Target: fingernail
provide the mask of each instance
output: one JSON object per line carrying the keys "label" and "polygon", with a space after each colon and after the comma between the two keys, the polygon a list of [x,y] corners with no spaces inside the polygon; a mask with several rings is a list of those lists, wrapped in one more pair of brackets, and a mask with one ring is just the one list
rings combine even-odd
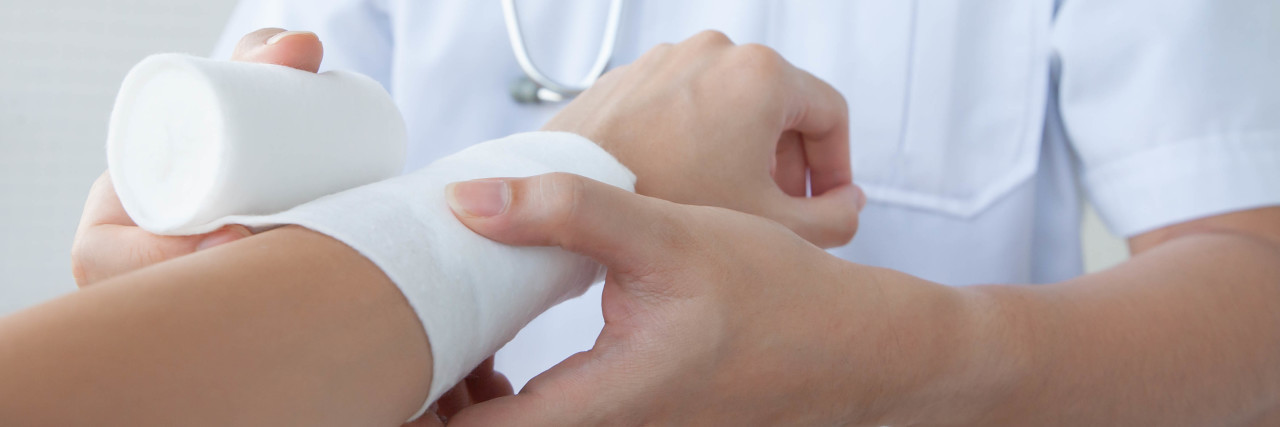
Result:
{"label": "fingernail", "polygon": [[272,45],[276,44],[282,40],[293,36],[302,35],[308,35],[315,36],[314,32],[306,31],[285,31],[275,35],[268,39],[265,43],[267,45]]}
{"label": "fingernail", "polygon": [[212,233],[197,245],[196,251],[201,251],[238,240],[251,235],[251,233],[246,227],[238,225],[234,225],[225,229]]}
{"label": "fingernail", "polygon": [[455,212],[461,215],[473,217],[489,217],[499,215],[505,211],[510,198],[509,189],[505,180],[497,179],[483,179],[449,184],[446,189],[447,199],[450,206]]}
{"label": "fingernail", "polygon": [[860,212],[864,208],[867,203],[867,196],[864,190],[859,186],[854,185],[854,189],[857,191],[858,195],[856,203],[857,208]]}

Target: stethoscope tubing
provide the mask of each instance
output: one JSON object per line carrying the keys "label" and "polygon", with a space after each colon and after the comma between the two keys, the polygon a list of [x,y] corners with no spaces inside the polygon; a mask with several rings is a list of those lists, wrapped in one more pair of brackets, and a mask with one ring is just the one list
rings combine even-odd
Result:
{"label": "stethoscope tubing", "polygon": [[544,74],[532,60],[525,42],[525,38],[520,26],[519,17],[514,0],[502,0],[503,13],[509,40],[518,63],[525,76],[513,84],[511,90],[514,100],[524,103],[556,102],[571,98],[588,89],[606,70],[613,56],[619,28],[624,0],[611,0],[608,17],[602,38],[602,42],[594,63],[584,78],[577,84],[564,84]]}

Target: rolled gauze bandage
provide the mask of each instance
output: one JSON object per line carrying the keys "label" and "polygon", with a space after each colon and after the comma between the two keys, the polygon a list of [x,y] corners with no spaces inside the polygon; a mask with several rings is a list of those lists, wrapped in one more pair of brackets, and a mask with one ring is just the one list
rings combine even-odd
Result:
{"label": "rolled gauze bandage", "polygon": [[359,74],[337,71],[316,74],[276,65],[216,61],[176,53],[151,56],[134,67],[123,82],[111,119],[107,145],[108,165],[117,194],[127,213],[141,228],[157,234],[180,235],[210,232],[226,224],[229,215],[276,213],[324,195],[399,175],[403,168],[406,145],[405,127],[398,109],[379,83]]}

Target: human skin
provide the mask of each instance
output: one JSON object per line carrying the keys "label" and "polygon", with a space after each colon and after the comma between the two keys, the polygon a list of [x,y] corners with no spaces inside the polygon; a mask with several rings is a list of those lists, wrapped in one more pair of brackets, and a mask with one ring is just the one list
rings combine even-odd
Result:
{"label": "human skin", "polygon": [[[9,354],[8,367],[29,373],[3,385],[6,396],[35,383],[48,368],[38,361],[66,364],[71,374],[43,384],[46,393],[24,395],[9,402],[32,421],[75,424],[91,419],[103,424],[164,424],[183,415],[212,425],[284,423],[382,425],[387,420],[402,420],[415,408],[399,404],[425,399],[403,383],[390,383],[378,393],[366,394],[393,371],[424,387],[430,380],[414,374],[430,366],[430,359],[413,358],[428,353],[395,346],[391,339],[372,342],[371,327],[398,328],[398,337],[426,347],[420,326],[412,322],[370,324],[369,311],[353,311],[341,305],[347,299],[359,300],[368,292],[378,314],[415,319],[382,273],[357,275],[368,263],[341,244],[296,227],[252,236],[243,228],[227,228],[209,235],[186,237],[154,236],[138,228],[124,212],[106,174],[92,189],[73,250],[76,278],[85,291],[27,311],[0,325],[0,339],[23,352]],[[771,137],[706,139],[707,149],[687,156],[714,156],[723,168],[715,176],[695,175],[689,163],[665,169],[643,152],[662,153],[661,147],[630,153],[617,139],[607,147],[639,173],[644,191],[676,197],[681,194],[670,186],[702,185],[723,190],[702,192],[713,197],[686,202],[733,204],[737,199],[756,197],[778,203],[741,203],[737,206],[790,223],[797,231],[825,244],[841,244],[853,236],[862,199],[848,172],[846,111],[841,97],[822,82],[792,67],[779,67],[786,73],[748,75],[762,95],[781,96],[790,85],[807,91],[774,109],[715,110],[723,121],[740,114],[772,125],[759,129]],[[271,29],[249,34],[237,50],[236,59],[272,63],[315,71],[321,47],[313,34],[300,33],[266,44],[283,30]],[[439,413],[446,416],[466,406],[513,392],[489,361],[439,401]],[[341,361],[387,369],[340,378],[357,384],[314,376],[340,369],[328,359],[284,369],[279,365],[300,357],[300,347],[312,356],[330,353],[351,354]],[[191,358],[186,350],[210,336],[231,337],[216,344],[236,354],[268,354],[279,357],[266,360],[225,357]],[[172,370],[133,375],[97,359],[74,357],[86,354],[109,356],[105,361],[156,361]],[[204,301],[203,295],[236,289],[236,295],[220,300],[216,310],[169,310]],[[810,153],[833,152],[847,161],[817,163],[803,156],[803,144],[816,144]],[[273,331],[279,336],[298,336],[298,340],[242,339],[251,331]],[[100,386],[75,395],[81,380],[103,376]],[[270,391],[209,398],[204,393],[243,389]],[[300,315],[315,316],[331,313],[330,323],[299,323]],[[654,175],[688,173],[690,178],[663,184]],[[740,179],[752,186],[714,187],[719,179]],[[813,199],[805,196],[805,175],[816,176]],[[733,56],[702,64],[703,68],[724,62],[740,66],[742,57]],[[77,409],[74,414],[51,414],[53,402]],[[333,298],[297,300],[314,288]],[[587,130],[562,122],[559,129],[587,135]],[[254,310],[284,306],[297,310],[264,313]],[[148,331],[130,339],[112,339],[138,329]],[[39,342],[41,336],[58,336],[56,346]],[[652,87],[662,94],[678,93],[678,88]],[[146,325],[175,325],[154,333]],[[119,405],[120,400],[149,402],[145,405]],[[630,110],[625,104],[613,104],[620,115]],[[707,41],[704,34],[689,43],[697,46]],[[236,282],[234,288],[221,289],[223,280]],[[374,397],[385,405],[361,405]],[[130,393],[113,393],[114,388],[128,388]],[[298,386],[309,392],[287,394]],[[672,87],[689,83],[683,80],[672,80]],[[736,161],[758,166],[737,168]],[[311,371],[310,383],[298,382]],[[325,329],[324,324],[351,326]],[[439,421],[425,416],[423,423]]]}
{"label": "human skin", "polygon": [[[457,216],[474,231],[505,244],[557,246],[592,257],[610,269],[603,295],[605,326],[594,346],[533,379],[520,394],[465,409],[452,423],[459,425],[1014,425],[1278,425],[1280,419],[1280,207],[1266,207],[1206,217],[1144,233],[1129,240],[1133,258],[1115,268],[1055,284],[948,287],[889,270],[836,259],[771,221],[724,209],[680,205],[621,191],[578,176],[556,174],[529,178],[454,184],[449,198]],[[676,94],[627,107],[653,113],[627,115],[625,126],[589,126],[584,132],[604,145],[630,138],[626,129],[648,129],[665,122],[667,135],[699,135],[698,121],[664,120],[662,107],[683,102]],[[607,105],[648,84],[653,71],[672,64],[638,63],[601,82],[602,96],[584,93],[575,112],[598,111],[588,101]],[[715,83],[716,67],[687,67],[688,92],[713,99],[759,88]],[[666,59],[686,64],[735,49],[727,40],[713,40]],[[785,68],[784,64],[762,64],[761,69]]]}
{"label": "human skin", "polygon": [[299,227],[285,227],[118,276],[72,294],[3,318],[0,327],[0,413],[8,425],[398,425],[408,419],[426,398],[431,376],[431,350],[415,315],[394,284],[372,263],[338,241]]}
{"label": "human skin", "polygon": [[[1133,259],[1117,268],[1059,284],[1035,287],[1011,285],[949,288],[891,271],[848,263],[826,255],[775,222],[722,209],[678,205],[615,191],[577,177],[558,175],[525,180],[488,181],[481,192],[452,187],[460,218],[478,232],[509,243],[557,245],[588,254],[612,267],[605,293],[606,328],[596,346],[534,380],[523,393],[469,408],[453,420],[460,425],[555,425],[731,422],[796,424],[1161,425],[1275,424],[1280,367],[1280,315],[1273,308],[1280,276],[1280,213],[1271,208],[1208,217],[1132,238]],[[497,215],[468,214],[466,195],[499,194]],[[601,141],[617,141],[604,132],[582,129]]]}
{"label": "human skin", "polygon": [[[137,226],[124,209],[116,193],[109,174],[105,171],[91,187],[72,247],[72,272],[78,286],[83,287],[147,266],[248,237],[252,234],[249,229],[241,225],[229,225],[209,233],[186,236],[163,236],[150,233]],[[317,72],[323,57],[324,46],[314,33],[299,31],[288,31],[277,28],[266,28],[248,34],[240,40],[230,59],[234,61],[279,65],[310,72]]]}
{"label": "human skin", "polygon": [[[84,287],[143,267],[234,241],[252,235],[248,229],[239,225],[231,225],[207,234],[188,236],[161,236],[152,234],[138,227],[125,211],[116,194],[108,173],[104,172],[91,188],[72,248],[72,271],[78,286]],[[323,45],[313,33],[291,32],[276,28],[267,28],[250,33],[241,39],[230,60],[280,65],[316,73],[323,56]]]}
{"label": "human skin", "polygon": [[[814,243],[826,247],[844,245],[853,237],[865,195],[852,182],[848,144],[847,108],[843,97],[826,83],[784,62],[775,52],[759,45],[734,46],[719,32],[703,32],[675,47],[667,44],[657,46],[634,63],[609,72],[594,87],[551,119],[544,129],[578,133],[600,144],[638,175],[637,192],[682,203],[727,207],[777,220]],[[245,237],[250,232],[237,224],[200,236],[156,236],[137,227],[121,206],[106,172],[92,188],[73,247],[73,272],[80,287],[145,266]],[[323,48],[313,33],[298,33],[270,45],[264,44],[283,29],[262,29],[243,38],[233,55],[233,60],[278,64],[315,72],[318,68]],[[687,96],[689,88],[708,83],[719,86],[712,96]],[[621,72],[645,66],[644,72]]]}
{"label": "human skin", "polygon": [[706,30],[678,44],[658,44],[635,61],[611,71],[549,121],[543,129],[577,132],[611,152],[637,175],[636,193],[680,203],[724,207],[773,219],[818,246],[831,247],[847,244],[858,229],[858,212],[865,203],[865,195],[852,182],[848,136],[848,111],[844,98],[830,85],[785,61],[777,52],[758,44],[734,45],[723,33]]}
{"label": "human skin", "polygon": [[[253,236],[247,228],[235,224],[211,233],[195,236],[160,236],[151,234],[137,227],[124,210],[114,190],[108,174],[104,173],[91,189],[73,247],[73,271],[78,285],[84,288],[94,288],[109,282],[131,282],[141,280],[140,276],[120,277],[145,267],[197,253],[203,258],[203,251]],[[276,64],[313,72],[317,71],[324,48],[314,34],[303,32],[286,32],[281,29],[263,29],[250,34],[240,41],[232,60]],[[341,243],[330,240],[316,240],[304,234],[316,234],[303,229],[266,234],[251,241],[263,239],[283,239],[279,235],[300,236],[296,242],[287,237],[280,243],[285,249],[279,253],[259,254],[270,259],[285,259],[294,263],[287,267],[279,264],[279,268],[297,268],[306,272],[302,276],[311,278],[313,286],[330,285],[337,291],[349,279],[361,284],[375,282],[391,286],[395,296],[400,295],[379,271],[376,278],[364,278],[341,275],[311,276],[314,272],[328,270],[333,264],[313,265],[328,258],[312,258],[314,247],[293,248],[299,242],[312,242],[323,248]],[[462,382],[443,395],[433,411],[446,417],[473,403],[497,396],[512,393],[511,386],[504,376],[493,371],[493,362],[491,358],[483,363]],[[96,315],[95,308],[112,308],[112,302],[83,302],[77,303],[88,308],[69,313],[58,309],[60,302],[36,310],[44,312],[60,312],[56,317],[68,322],[87,315]],[[386,360],[381,356],[405,354],[403,349],[370,346],[365,362],[391,368],[404,359]],[[231,359],[223,359],[215,361],[191,359],[178,366],[188,369],[218,368],[229,372],[238,367]],[[241,284],[266,290],[289,284],[273,282],[274,277],[264,274],[250,274],[240,278]],[[236,264],[244,258],[228,258],[224,256],[198,265],[218,264],[247,273],[255,273],[260,265],[249,266]],[[329,310],[340,319],[345,312],[340,299],[316,301],[316,305],[305,307],[318,312]],[[237,347],[253,352],[287,353],[293,347],[275,348],[254,345],[283,343],[257,342],[243,342]],[[162,378],[130,377],[133,382],[115,383],[120,388],[139,389],[139,384],[157,387],[163,386]],[[128,406],[114,409],[128,409],[127,413],[141,415],[160,413],[173,406]],[[359,271],[363,259],[353,252],[343,252],[337,248],[329,248],[342,254],[332,256],[353,265],[352,272]],[[424,366],[430,368],[429,353],[428,358],[417,362],[401,374],[417,381],[429,381],[429,377],[417,377],[412,374]],[[312,345],[336,344],[341,349],[361,337],[343,336],[328,336],[326,342]],[[253,416],[275,416],[280,414],[256,412],[250,409],[237,410],[243,421],[267,421]],[[105,422],[116,418],[86,409],[74,412]],[[168,281],[183,283],[191,280],[184,272],[170,268],[162,271],[175,274]],[[78,301],[95,301],[99,291],[77,293],[72,298]],[[391,314],[408,306],[401,304],[392,304],[390,300],[379,300],[379,304],[391,304],[382,308]],[[344,405],[332,405],[314,414],[326,415],[347,410]],[[429,414],[414,425],[428,425],[439,420],[434,414]],[[95,331],[96,335],[108,337],[121,331],[117,330],[81,329]],[[55,329],[45,329],[30,323],[31,330],[44,330],[40,334],[60,335]],[[9,348],[20,348],[21,339],[9,337],[0,341],[12,344]],[[421,328],[410,311],[413,321],[409,324],[420,331],[411,339],[421,341]],[[340,289],[349,292],[353,298],[361,294],[363,287]],[[224,425],[217,416],[202,417],[212,425]],[[262,300],[269,295],[254,295],[254,290],[244,290],[245,296]],[[156,357],[161,357],[167,347],[149,348]],[[146,293],[150,287],[134,286],[130,292]],[[113,399],[120,397],[115,392],[94,389]],[[347,384],[335,384],[343,390],[362,390]],[[217,313],[189,312],[185,316],[206,315],[217,316]],[[357,417],[362,413],[349,413],[357,419],[377,420],[382,418]],[[122,425],[138,425],[126,418],[119,418]],[[347,318],[352,325],[373,326],[357,323],[363,320]],[[285,293],[271,293],[276,298],[291,298]],[[298,305],[293,301],[274,301],[281,305]],[[260,384],[239,384],[249,388],[262,388]],[[185,413],[192,416],[200,414],[186,407]],[[77,407],[65,399],[57,399],[69,407]],[[167,396],[175,398],[190,394],[172,393]],[[108,327],[111,323],[101,322],[94,327]],[[215,287],[201,276],[201,284]],[[393,409],[375,405],[365,409]],[[107,345],[112,343],[97,341],[93,345]],[[187,284],[187,289],[197,289],[198,285]],[[55,357],[44,359],[69,363]],[[171,400],[160,400],[155,403],[175,403]],[[285,277],[285,270],[279,270],[278,277]],[[46,388],[54,390],[56,385],[47,383]],[[406,419],[412,411],[398,415]],[[226,323],[225,327],[234,327],[239,324]],[[328,417],[329,422],[344,419]],[[271,318],[276,321],[286,321],[286,318]],[[260,375],[259,380],[274,378]],[[14,367],[25,366],[15,361]],[[45,316],[39,318],[48,320],[54,317]],[[147,314],[138,312],[139,319]],[[73,382],[64,386],[76,387]],[[33,405],[28,408],[38,408],[42,405]],[[259,246],[248,246],[249,251]],[[101,410],[112,410],[108,405]],[[419,397],[419,406],[425,395]],[[323,382],[313,381],[313,386]],[[238,249],[247,246],[234,245]],[[343,332],[359,332],[353,329]],[[25,339],[37,339],[30,335]],[[37,395],[25,395],[33,399]],[[362,395],[354,403],[366,397]],[[290,254],[283,258],[280,253]],[[194,423],[187,420],[184,425]]]}
{"label": "human skin", "polygon": [[627,193],[578,176],[559,174],[501,181],[507,196],[502,209],[477,215],[468,183],[456,184],[451,202],[459,218],[476,232],[508,244],[557,246],[592,257],[609,268],[603,295],[605,326],[594,346],[533,379],[519,394],[465,409],[450,425],[1054,425],[1276,425],[1280,390],[1280,208],[1264,208],[1210,217],[1133,238],[1134,258],[1116,268],[1053,285],[948,287],[889,270],[836,259],[772,222],[725,209],[685,206]]}

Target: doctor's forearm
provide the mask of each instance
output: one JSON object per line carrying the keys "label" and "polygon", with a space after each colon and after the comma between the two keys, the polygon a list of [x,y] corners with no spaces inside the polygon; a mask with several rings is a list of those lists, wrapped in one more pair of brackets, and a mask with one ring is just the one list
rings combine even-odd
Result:
{"label": "doctor's forearm", "polygon": [[981,424],[1036,425],[1248,425],[1275,415],[1280,406],[1280,311],[1274,307],[1280,299],[1280,246],[1270,240],[1230,233],[1199,233],[1170,240],[1113,269],[1050,286],[990,286],[970,288],[965,292],[997,309],[980,316],[990,327],[985,340],[972,345],[1014,349],[1016,364],[999,358],[978,362],[986,365],[984,372],[1005,372],[1012,387],[989,404],[995,409]]}
{"label": "doctor's forearm", "polygon": [[0,413],[8,424],[25,425],[399,425],[426,399],[431,364],[430,351],[414,313],[395,286],[372,263],[338,241],[298,227],[287,227],[133,272],[0,320]]}

